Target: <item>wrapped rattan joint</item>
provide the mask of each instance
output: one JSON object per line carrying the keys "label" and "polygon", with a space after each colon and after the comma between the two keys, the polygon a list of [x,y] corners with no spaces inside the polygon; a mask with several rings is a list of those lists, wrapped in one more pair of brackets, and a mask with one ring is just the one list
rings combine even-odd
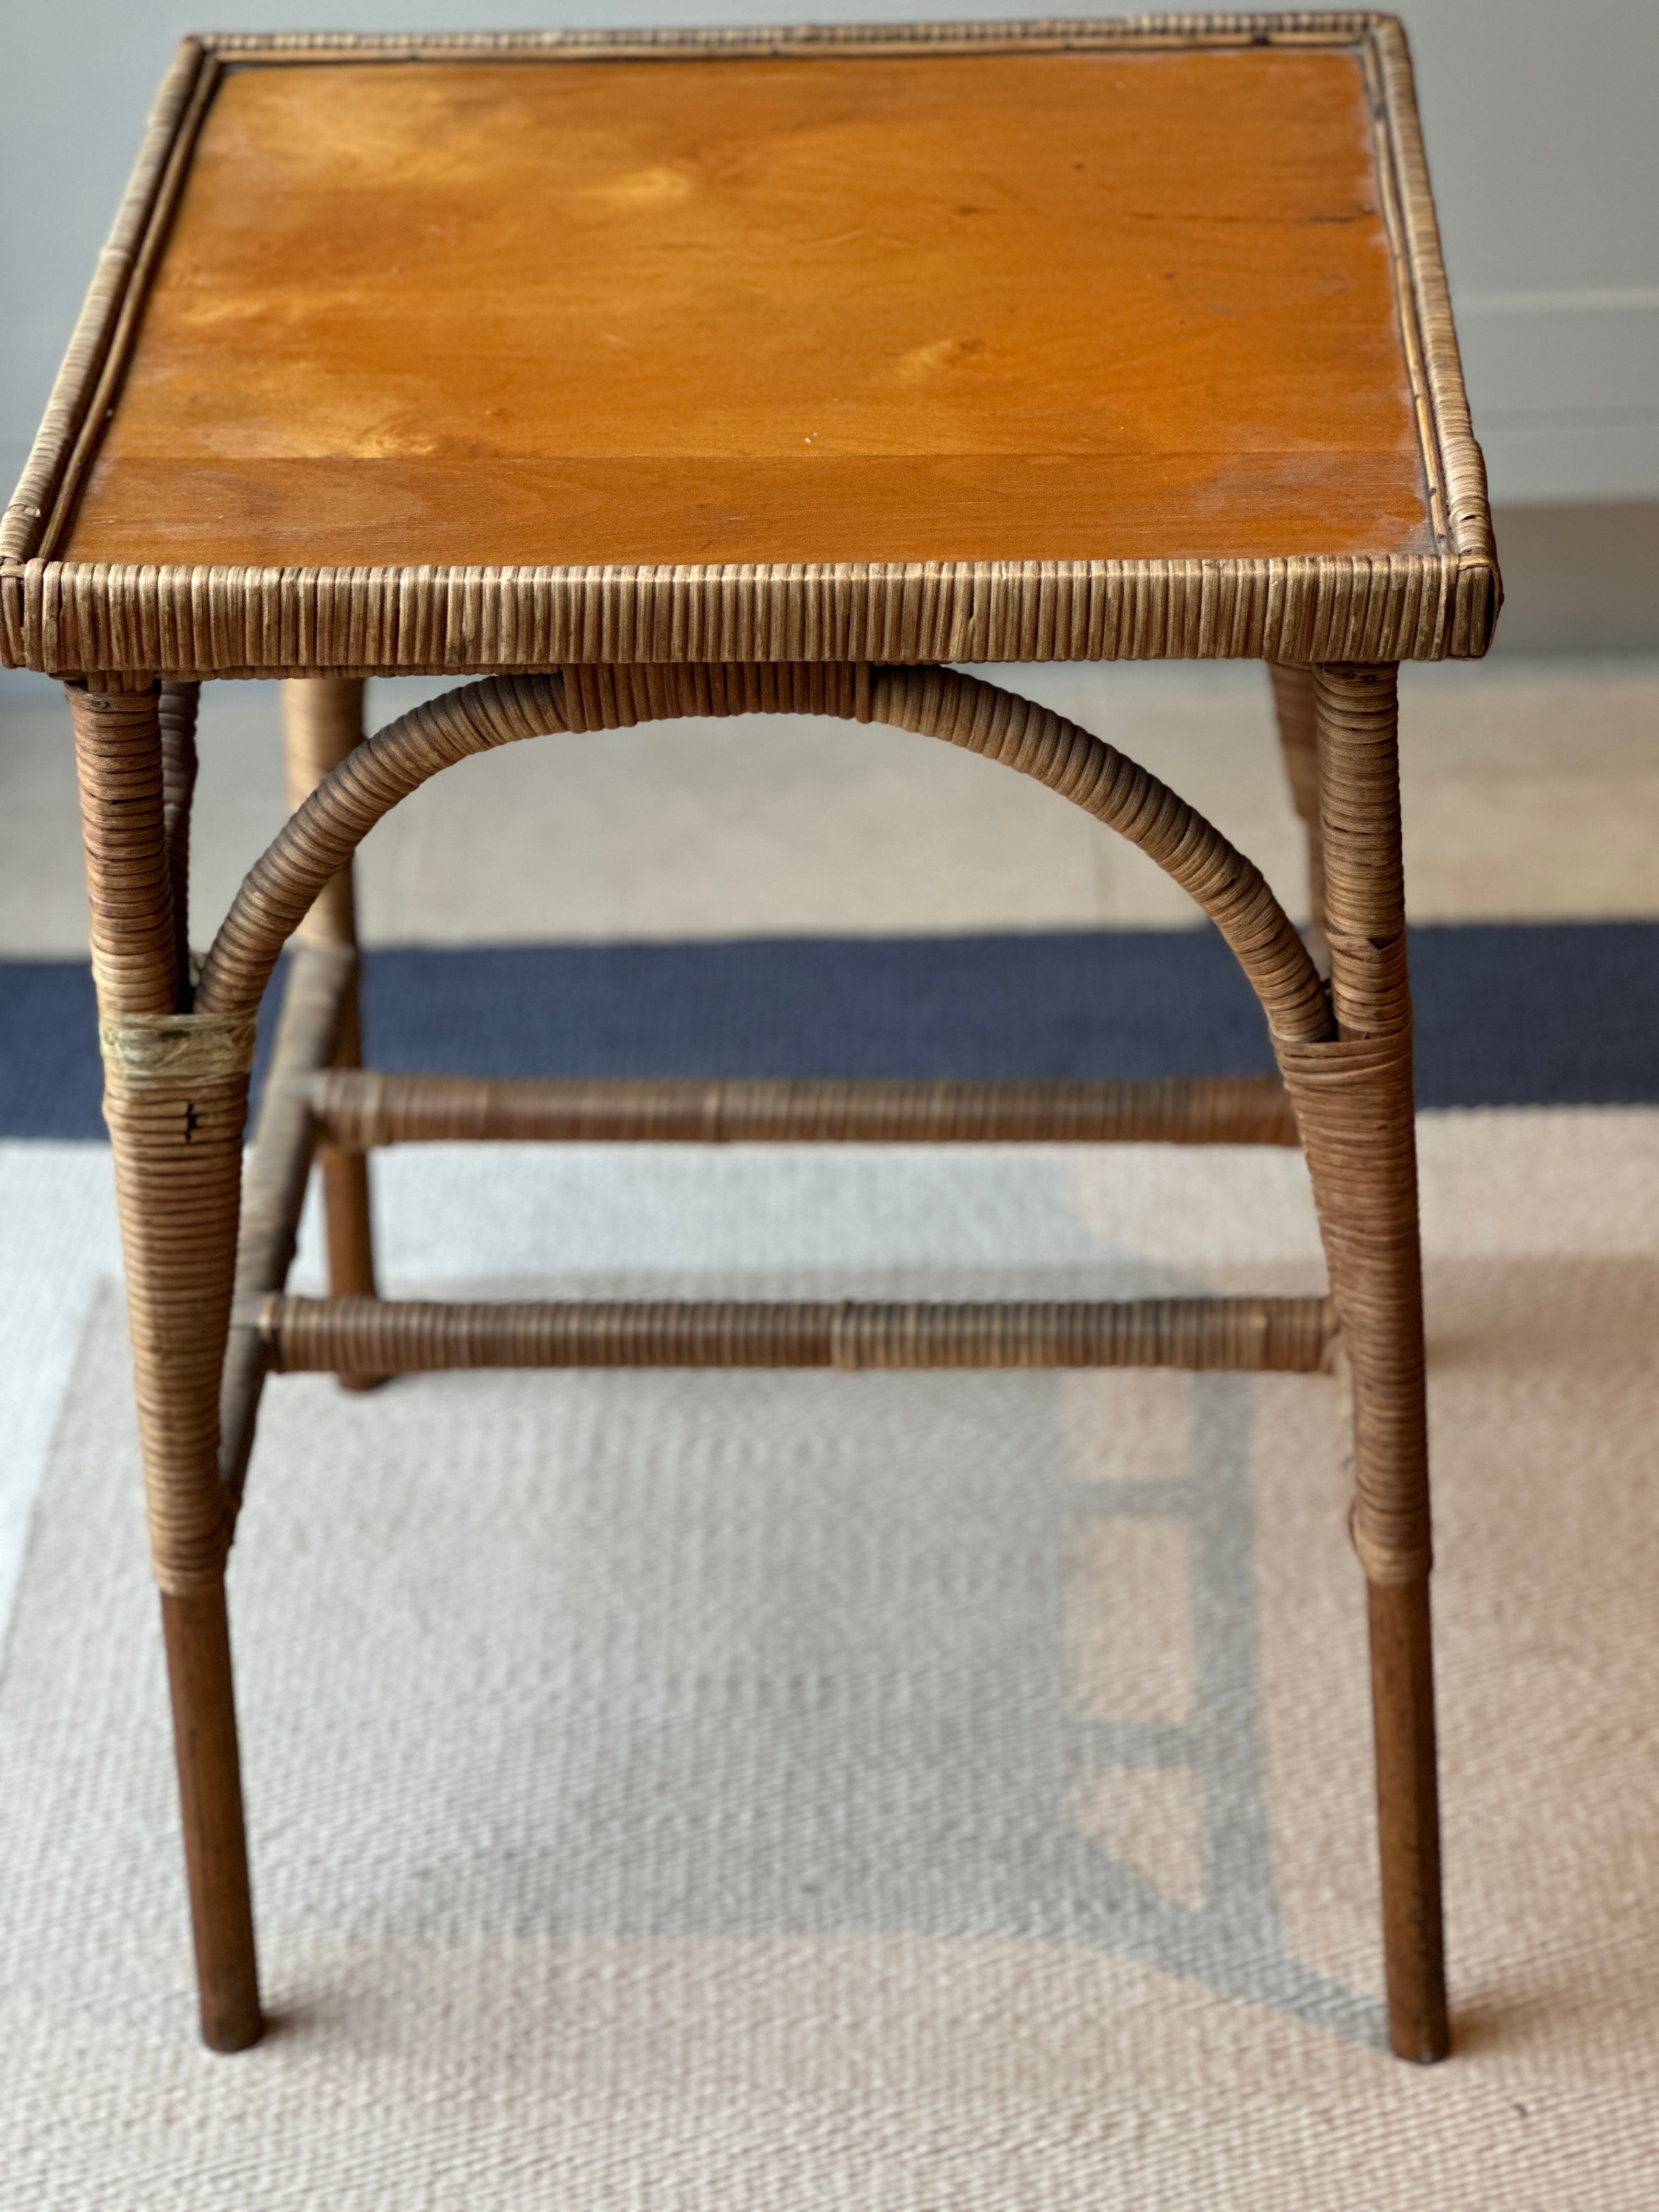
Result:
{"label": "wrapped rattan joint", "polygon": [[113,1096],[216,1083],[247,1075],[252,1068],[256,1036],[256,1018],[246,1014],[120,1014],[100,1022],[100,1044],[106,1089]]}

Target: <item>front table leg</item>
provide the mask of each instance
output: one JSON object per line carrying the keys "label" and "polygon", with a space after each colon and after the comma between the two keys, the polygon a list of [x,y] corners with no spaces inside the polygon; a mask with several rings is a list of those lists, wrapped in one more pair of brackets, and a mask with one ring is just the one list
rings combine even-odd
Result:
{"label": "front table leg", "polygon": [[216,2051],[241,2050],[258,2039],[260,2019],[224,1585],[234,1509],[218,1472],[218,1395],[230,1312],[252,1023],[244,1018],[192,1014],[173,892],[189,791],[164,772],[160,702],[155,690],[103,695],[69,685],[80,783],[109,1124],[121,1222],[153,1569],[161,1589],[204,2039]]}
{"label": "front table leg", "polygon": [[1448,2051],[1429,1591],[1430,1524],[1423,1322],[1397,750],[1396,670],[1391,666],[1333,666],[1315,671],[1320,801],[1334,1011],[1351,1075],[1321,1204],[1340,1326],[1354,1381],[1355,1542],[1367,1575],[1382,1889],[1390,2042],[1402,2057],[1435,2061]]}

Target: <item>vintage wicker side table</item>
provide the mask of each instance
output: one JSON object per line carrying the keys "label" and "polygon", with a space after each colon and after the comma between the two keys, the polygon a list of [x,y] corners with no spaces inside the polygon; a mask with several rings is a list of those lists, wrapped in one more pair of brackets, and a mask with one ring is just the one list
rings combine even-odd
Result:
{"label": "vintage wicker side table", "polygon": [[[353,1382],[453,1365],[829,1364],[845,1368],[1135,1364],[1350,1370],[1357,1548],[1368,1581],[1389,2016],[1395,2050],[1425,2061],[1446,2051],[1429,1616],[1430,1536],[1407,969],[1396,768],[1396,664],[1484,652],[1499,597],[1482,471],[1463,396],[1402,31],[1386,15],[1316,14],[759,33],[208,37],[180,48],[0,543],[0,652],[65,680],[75,728],[155,1577],[162,1592],[204,2033],[221,2051],[251,2044],[260,2028],[223,1577],[266,1374],[328,1369]],[[472,752],[541,733],[755,710],[825,714],[932,733],[1038,779],[1150,853],[1218,924],[1266,1008],[1283,1080],[1067,1084],[472,1083],[363,1073],[358,1064],[351,856],[368,830],[422,781]],[[1331,1296],[1105,1304],[422,1304],[375,1297],[363,1154],[376,1144],[453,1138],[1300,1141],[1328,1255]],[[946,664],[1203,656],[1267,661],[1315,872],[1316,925],[1302,939],[1254,866],[1156,779],[1067,721]],[[228,677],[284,678],[296,812],[248,876],[204,960],[187,949],[187,852],[198,684]],[[325,1182],[334,1296],[283,1294],[313,1152]],[[273,1076],[244,1176],[244,1127],[257,1007],[288,940],[295,940]],[[360,743],[362,678],[412,671],[477,678]]]}

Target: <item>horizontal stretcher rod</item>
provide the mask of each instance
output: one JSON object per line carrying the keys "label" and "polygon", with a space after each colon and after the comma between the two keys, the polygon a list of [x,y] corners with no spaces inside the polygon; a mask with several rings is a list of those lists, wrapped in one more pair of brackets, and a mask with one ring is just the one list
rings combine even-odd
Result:
{"label": "horizontal stretcher rod", "polygon": [[828,1367],[845,1370],[1161,1366],[1194,1370],[1314,1371],[1330,1365],[1337,1334],[1331,1302],[1321,1297],[1144,1299],[1121,1303],[593,1302],[458,1304],[270,1296],[258,1313],[258,1334],[277,1370],[391,1374],[470,1368],[603,1367]]}
{"label": "horizontal stretcher rod", "polygon": [[955,1143],[1148,1141],[1295,1146],[1299,1139],[1289,1098],[1277,1075],[1164,1079],[1150,1080],[957,1081],[856,1079],[492,1079],[333,1069],[310,1079],[304,1089],[320,1133],[339,1146],[359,1152],[404,1142],[503,1139],[569,1141]]}

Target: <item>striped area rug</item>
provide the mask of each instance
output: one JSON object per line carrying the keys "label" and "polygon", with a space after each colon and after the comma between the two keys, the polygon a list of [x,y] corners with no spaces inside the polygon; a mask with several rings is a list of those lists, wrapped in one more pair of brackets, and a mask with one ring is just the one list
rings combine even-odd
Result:
{"label": "striped area rug", "polygon": [[[1430,1111],[1422,1122],[1439,1533],[1438,1614],[1455,2057],[1419,2072],[1382,2048],[1361,1578],[1346,1545],[1330,1382],[1304,1376],[560,1374],[413,1378],[358,1400],[313,1376],[272,1385],[232,1580],[270,2036],[252,2054],[215,2060],[196,2046],[163,1696],[143,1555],[126,1350],[106,1233],[108,1156],[90,1143],[0,1146],[9,1305],[53,1404],[0,1684],[0,2205],[202,2212],[867,2207],[918,2212],[1164,2207],[1638,2212],[1659,2168],[1659,1933],[1650,1867],[1659,1816],[1659,1502],[1651,1444],[1659,1340],[1659,1111],[1561,1107]],[[395,1291],[1079,1296],[1317,1286],[1318,1245],[1294,1154],[1139,1149],[923,1153],[436,1149],[376,1160],[386,1277]],[[73,1243],[79,1289],[43,1261]]]}

